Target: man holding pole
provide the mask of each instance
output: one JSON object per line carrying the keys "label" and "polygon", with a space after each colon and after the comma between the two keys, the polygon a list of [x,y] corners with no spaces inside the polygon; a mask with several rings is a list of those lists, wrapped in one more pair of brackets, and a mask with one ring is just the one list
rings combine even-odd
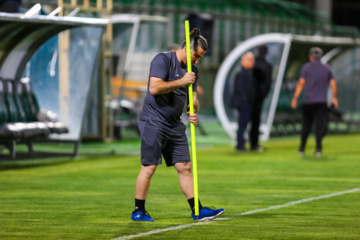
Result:
{"label": "man holding pole", "polygon": [[190,32],[191,54],[192,72],[187,72],[187,61],[186,40],[180,49],[170,52],[161,53],[154,58],[151,64],[149,77],[147,94],[144,101],[142,113],[139,118],[139,128],[141,135],[141,169],[136,183],[135,209],[132,215],[131,219],[135,221],[156,221],[145,211],[145,202],[150,186],[151,179],[156,170],[158,165],[162,163],[162,155],[168,167],[174,166],[178,173],[180,186],[190,206],[194,220],[206,220],[215,218],[223,213],[224,209],[214,209],[203,207],[198,201],[199,211],[199,215],[195,215],[194,185],[192,173],[192,167],[187,138],[185,132],[185,126],[181,121],[180,117],[187,101],[188,89],[188,84],[193,84],[193,98],[194,114],[188,113],[190,122],[195,125],[198,117],[197,114],[199,107],[197,96],[197,85],[198,71],[196,65],[205,54],[208,48],[206,39],[200,35],[200,31],[195,28]]}

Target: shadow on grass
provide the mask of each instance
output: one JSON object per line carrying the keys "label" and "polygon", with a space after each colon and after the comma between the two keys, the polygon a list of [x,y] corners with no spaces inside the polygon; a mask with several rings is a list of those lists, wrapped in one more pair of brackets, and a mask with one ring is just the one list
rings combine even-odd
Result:
{"label": "shadow on grass", "polygon": [[0,161],[0,171],[11,170],[23,169],[28,168],[32,168],[46,166],[62,165],[74,161],[74,158],[73,158],[67,157],[69,158],[49,159],[33,159],[33,158],[18,160],[8,160],[10,159]]}
{"label": "shadow on grass", "polygon": [[2,159],[0,155],[0,171],[22,169],[29,168],[33,168],[46,166],[50,166],[63,165],[71,162],[78,161],[94,161],[103,159],[107,157],[126,157],[139,155],[139,152],[123,152],[119,153],[112,150],[110,151],[95,153],[80,153],[77,157],[69,156],[40,155],[30,156],[25,154],[23,155],[20,154],[21,157],[14,159],[4,158]]}
{"label": "shadow on grass", "polygon": [[3,158],[2,159],[0,155],[0,171],[22,169],[29,168],[33,168],[47,166],[51,166],[62,165],[66,164],[70,162],[82,160],[92,160],[101,158],[105,157],[126,155],[128,156],[132,154],[116,154],[115,151],[107,151],[109,152],[93,153],[80,153],[77,157],[71,156],[60,156],[62,155],[57,156],[53,154],[36,154],[32,156],[25,154],[20,153],[16,159]]}
{"label": "shadow on grass", "polygon": [[306,155],[300,158],[303,160],[317,162],[321,162],[337,160],[337,158],[336,157],[332,157],[324,155],[322,155],[318,157],[313,155]]}
{"label": "shadow on grass", "polygon": [[247,150],[241,151],[233,149],[233,150],[226,152],[227,155],[232,156],[238,156],[255,155],[259,155],[264,153],[265,152],[261,152],[252,150]]}

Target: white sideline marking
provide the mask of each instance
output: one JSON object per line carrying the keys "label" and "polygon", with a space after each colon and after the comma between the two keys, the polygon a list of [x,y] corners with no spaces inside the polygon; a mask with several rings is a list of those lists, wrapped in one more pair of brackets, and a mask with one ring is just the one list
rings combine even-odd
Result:
{"label": "white sideline marking", "polygon": [[194,223],[190,224],[180,225],[179,226],[162,229],[150,231],[149,232],[141,233],[133,235],[124,236],[117,238],[111,240],[124,240],[136,238],[160,233],[170,231],[176,230],[184,228],[188,228],[193,226],[211,223],[212,221],[221,220],[227,220],[231,218],[247,215],[250,215],[255,213],[262,212],[270,210],[279,209],[284,207],[293,206],[299,204],[316,200],[329,198],[345,194],[352,193],[360,191],[360,188],[356,188],[349,190],[320,196],[316,197],[313,197],[296,201],[289,202],[282,205],[277,205],[266,208],[248,211],[243,213],[233,215],[229,216],[226,218],[219,218],[212,220],[201,222]]}

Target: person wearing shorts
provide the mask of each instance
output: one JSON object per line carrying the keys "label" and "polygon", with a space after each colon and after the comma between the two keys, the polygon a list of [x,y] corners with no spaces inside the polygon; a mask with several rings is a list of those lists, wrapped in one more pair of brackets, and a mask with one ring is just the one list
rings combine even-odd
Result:
{"label": "person wearing shorts", "polygon": [[135,221],[155,221],[145,209],[145,203],[149,189],[152,176],[154,175],[158,165],[162,164],[163,157],[168,167],[174,166],[178,173],[180,186],[189,204],[192,211],[192,216],[194,220],[205,220],[215,218],[223,213],[224,209],[214,209],[203,207],[199,201],[199,216],[195,216],[194,211],[194,188],[193,183],[192,168],[187,137],[185,132],[186,128],[180,118],[187,102],[188,90],[188,85],[193,83],[193,90],[194,114],[188,114],[190,123],[197,124],[197,114],[199,107],[197,96],[197,87],[198,71],[196,65],[205,54],[208,48],[207,42],[198,29],[194,28],[190,33],[192,72],[188,73],[187,68],[186,42],[183,43],[181,48],[175,51],[160,53],[152,60],[150,68],[147,93],[144,100],[143,107],[139,120],[139,129],[141,136],[141,169],[136,182],[135,209],[132,214],[131,219]]}

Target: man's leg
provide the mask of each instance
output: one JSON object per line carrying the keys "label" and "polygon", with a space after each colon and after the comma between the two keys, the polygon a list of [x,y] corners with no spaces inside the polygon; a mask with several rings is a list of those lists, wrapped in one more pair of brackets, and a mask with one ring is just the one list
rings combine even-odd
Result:
{"label": "man's leg", "polygon": [[313,105],[309,104],[303,104],[302,115],[303,113],[303,119],[301,135],[301,143],[299,151],[303,153],[305,151],[305,147],[307,140],[308,137],[311,131],[313,120]]}
{"label": "man's leg", "polygon": [[186,198],[189,199],[194,198],[194,189],[192,171],[192,167],[191,162],[180,163],[179,161],[179,163],[175,163],[175,167],[178,173],[180,186]]}
{"label": "man's leg", "polygon": [[240,108],[238,108],[238,121],[237,138],[237,142],[236,149],[239,150],[245,150],[244,143],[243,133],[244,129],[243,125],[241,119],[242,121],[242,109]]}
{"label": "man's leg", "polygon": [[145,209],[145,201],[149,190],[151,179],[157,167],[157,165],[142,165],[140,172],[137,179],[136,186],[135,207],[135,209],[132,215],[131,219],[135,221],[154,221],[156,220],[152,219]]}
{"label": "man's leg", "polygon": [[156,170],[157,166],[158,165],[142,165],[141,168],[140,172],[137,179],[136,186],[136,199],[143,200],[145,200],[147,196],[149,190],[151,179]]}
{"label": "man's leg", "polygon": [[314,117],[315,126],[316,144],[316,150],[317,154],[321,154],[322,150],[322,140],[325,135],[325,134],[327,127],[327,108],[326,104],[319,104],[317,107]]}
{"label": "man's leg", "polygon": [[251,149],[255,150],[259,145],[259,130],[261,118],[261,114],[262,102],[263,101],[259,100],[254,103],[252,112],[251,117],[251,121],[250,140]]}
{"label": "man's leg", "polygon": [[[193,213],[194,213],[195,209],[194,190],[194,185],[192,171],[192,166],[191,162],[187,162],[183,163],[175,163],[175,167],[178,173],[180,186],[188,202]],[[202,206],[199,199],[199,211],[202,207]]]}
{"label": "man's leg", "polygon": [[141,160],[142,166],[136,182],[135,205],[135,210],[132,214],[132,220],[139,221],[154,221],[146,211],[145,208],[145,202],[150,186],[151,179],[156,170],[158,164],[161,164],[161,156],[162,140],[161,128],[146,121],[139,120],[138,124],[141,137]]}
{"label": "man's leg", "polygon": [[218,209],[211,209],[207,207],[202,207],[202,206],[199,199],[199,216],[195,216],[194,211],[194,189],[192,171],[192,167],[191,162],[186,162],[184,163],[175,163],[175,167],[178,172],[180,186],[189,203],[193,213],[192,214],[194,220],[207,220],[215,218],[220,215],[226,211],[222,208]]}
{"label": "man's leg", "polygon": [[244,131],[246,130],[251,114],[252,108],[251,104],[247,104],[239,108],[238,124],[237,141],[237,150],[245,150],[245,146]]}

